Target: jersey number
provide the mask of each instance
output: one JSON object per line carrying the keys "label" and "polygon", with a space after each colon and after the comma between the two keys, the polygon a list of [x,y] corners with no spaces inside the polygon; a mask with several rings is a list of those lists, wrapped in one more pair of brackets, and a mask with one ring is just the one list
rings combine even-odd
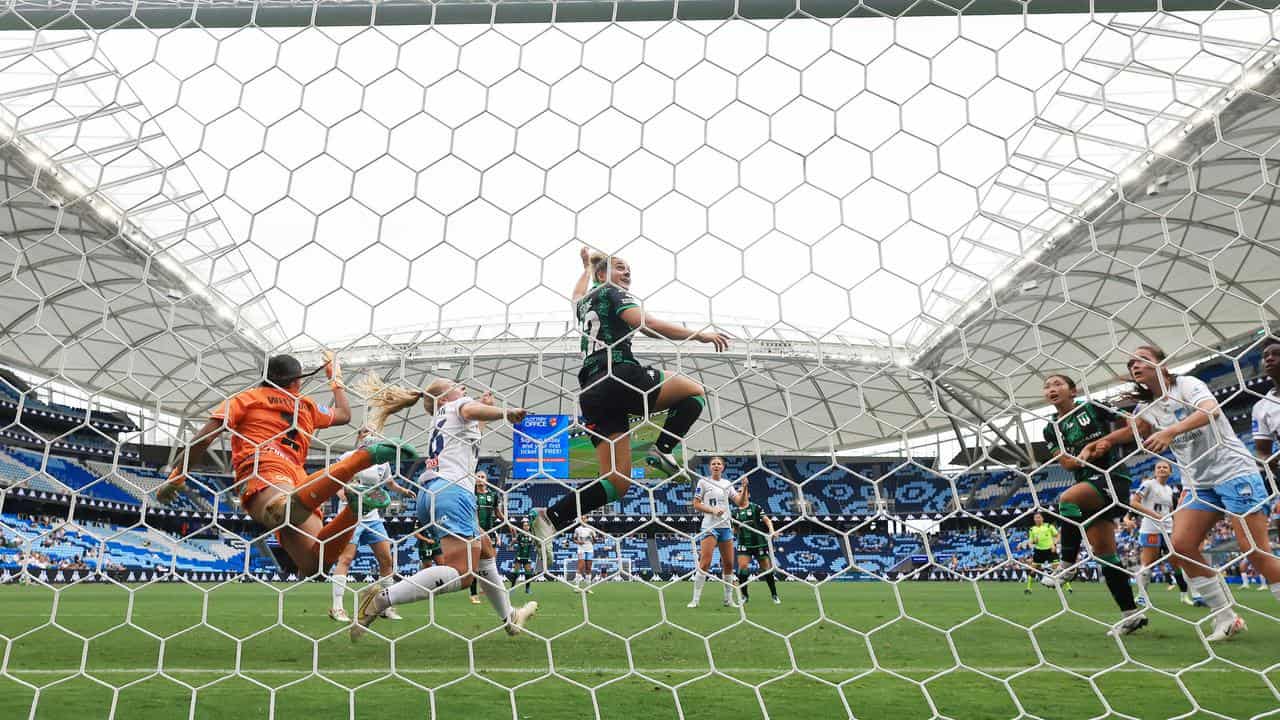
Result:
{"label": "jersey number", "polygon": [[436,459],[443,450],[445,439],[443,428],[447,421],[447,417],[441,417],[436,423],[429,442],[428,455],[428,459]]}
{"label": "jersey number", "polygon": [[587,354],[589,355],[606,348],[606,344],[599,340],[599,335],[602,325],[598,313],[594,310],[589,310],[583,315],[582,324],[582,329],[588,340],[588,347]]}
{"label": "jersey number", "polygon": [[294,421],[294,417],[293,413],[285,412],[280,412],[282,419],[294,425],[287,431],[284,437],[279,439],[279,443],[295,451],[300,451],[300,445],[298,441],[299,431]]}

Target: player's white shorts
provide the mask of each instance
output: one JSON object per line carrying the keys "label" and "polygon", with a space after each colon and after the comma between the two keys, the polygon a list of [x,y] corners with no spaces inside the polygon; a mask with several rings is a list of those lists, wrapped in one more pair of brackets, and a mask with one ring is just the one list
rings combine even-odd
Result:
{"label": "player's white shorts", "polygon": [[577,556],[579,560],[593,561],[594,557],[594,548],[590,547],[579,547],[577,551]]}

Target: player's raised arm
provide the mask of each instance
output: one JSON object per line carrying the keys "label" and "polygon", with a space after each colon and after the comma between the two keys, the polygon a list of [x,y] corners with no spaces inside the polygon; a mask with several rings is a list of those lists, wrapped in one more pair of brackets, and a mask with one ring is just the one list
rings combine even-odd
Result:
{"label": "player's raised arm", "polygon": [[573,302],[576,303],[586,295],[590,285],[593,273],[593,255],[590,249],[585,246],[581,246],[579,253],[583,267],[582,273],[577,281],[573,290],[572,297]]}
{"label": "player's raised arm", "polygon": [[352,415],[349,399],[343,379],[340,364],[336,354],[330,351],[324,351],[324,357],[325,361],[324,368],[333,395],[332,408],[333,416],[331,426],[338,425],[345,425],[350,422]]}

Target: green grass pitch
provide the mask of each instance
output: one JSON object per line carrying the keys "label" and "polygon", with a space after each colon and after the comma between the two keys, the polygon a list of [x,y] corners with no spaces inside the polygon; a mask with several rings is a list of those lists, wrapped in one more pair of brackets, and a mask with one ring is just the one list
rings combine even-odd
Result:
{"label": "green grass pitch", "polygon": [[66,587],[56,594],[42,587],[0,587],[0,718],[89,719],[416,718],[677,718],[730,718],[891,718],[1081,718],[1123,715],[1140,718],[1258,716],[1280,708],[1273,686],[1280,683],[1280,625],[1263,615],[1279,610],[1269,592],[1237,591],[1252,631],[1208,654],[1189,623],[1206,611],[1175,604],[1176,595],[1157,588],[1153,625],[1119,645],[1093,619],[1110,621],[1116,616],[1103,586],[1079,583],[1065,610],[1056,593],[1039,588],[1027,597],[1018,583],[960,583],[840,583],[814,588],[801,583],[780,584],[784,604],[774,607],[760,584],[744,613],[720,606],[718,587],[708,587],[701,609],[687,609],[691,584],[605,583],[584,599],[561,584],[539,583],[532,596],[543,604],[528,636],[511,639],[498,630],[489,605],[471,606],[464,591],[403,609],[406,621],[376,623],[378,633],[352,646],[343,627],[326,618],[329,587],[323,584],[192,586],[169,584],[124,588],[96,585]]}

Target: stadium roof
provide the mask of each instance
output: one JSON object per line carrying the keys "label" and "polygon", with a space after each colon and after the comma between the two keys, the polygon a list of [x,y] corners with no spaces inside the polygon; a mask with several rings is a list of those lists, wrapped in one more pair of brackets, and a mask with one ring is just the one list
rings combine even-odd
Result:
{"label": "stadium roof", "polygon": [[[929,264],[927,231],[893,229],[891,202],[860,228],[883,243],[869,273],[861,273],[857,234],[836,237],[841,249],[821,257],[810,251],[810,277],[858,275],[838,291],[840,323],[816,310],[830,288],[791,298],[782,290],[765,292],[772,304],[706,301],[691,324],[748,315],[725,328],[741,340],[729,354],[641,339],[639,353],[691,374],[713,389],[715,421],[690,445],[737,451],[826,451],[853,448],[951,427],[944,406],[963,424],[1038,401],[1040,372],[1070,370],[1096,387],[1113,384],[1123,367],[1124,350],[1148,341],[1196,357],[1276,320],[1274,142],[1280,122],[1270,14],[1119,16],[1098,23],[1064,17],[1062,48],[1071,61],[1042,86],[1027,123],[1012,127],[997,171],[977,185],[980,197],[945,241],[939,267],[909,281],[912,263]],[[546,268],[574,255],[568,235],[542,247],[541,277],[523,294],[499,298],[475,288],[476,264],[458,280],[431,263],[410,282],[443,287],[460,281],[449,308],[427,301],[427,320],[410,330],[393,297],[350,318],[351,295],[398,261],[384,246],[354,253],[335,272],[354,273],[360,258],[378,257],[359,284],[344,278],[334,290],[311,299],[294,297],[311,271],[280,277],[270,236],[289,226],[256,223],[260,211],[235,197],[236,171],[211,171],[200,149],[213,142],[202,118],[157,120],[157,80],[142,77],[156,63],[119,66],[82,32],[60,34],[0,34],[0,54],[13,64],[0,78],[3,179],[2,261],[9,275],[0,283],[0,361],[165,413],[197,416],[229,391],[255,383],[265,355],[286,347],[313,361],[321,344],[344,348],[349,362],[416,384],[435,372],[470,378],[539,411],[569,411],[577,356],[575,331],[556,315],[565,300]],[[648,295],[654,310],[688,306],[689,291]],[[512,256],[504,275],[534,272]],[[477,308],[490,319],[469,322],[458,308]],[[928,202],[911,205],[913,219],[929,218]],[[286,260],[304,252],[290,246],[279,251]]]}

